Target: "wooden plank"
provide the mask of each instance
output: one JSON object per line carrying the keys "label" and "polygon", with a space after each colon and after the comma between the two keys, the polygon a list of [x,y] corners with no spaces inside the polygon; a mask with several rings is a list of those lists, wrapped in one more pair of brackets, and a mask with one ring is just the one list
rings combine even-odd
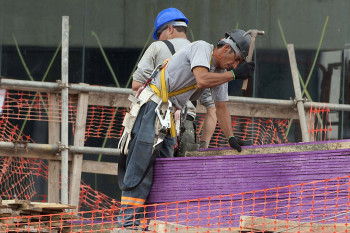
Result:
{"label": "wooden plank", "polygon": [[13,149],[1,149],[0,154],[0,156],[5,157],[11,157],[30,158],[37,158],[41,159],[54,160],[59,161],[60,159],[56,154],[49,152],[41,152],[29,150],[27,151],[23,150],[19,150],[15,152],[14,151]]}
{"label": "wooden plank", "polygon": [[129,94],[121,94],[101,93],[91,93],[90,91],[89,96],[89,105],[106,106],[116,107],[120,107],[129,108],[131,104],[131,103],[128,99]]}
{"label": "wooden plank", "polygon": [[280,144],[276,145],[256,146],[251,146],[243,147],[243,150],[241,152],[237,152],[236,150],[228,148],[227,149],[219,150],[196,151],[192,151],[186,152],[185,157],[191,157],[212,156],[235,155],[263,154],[273,154],[288,153],[301,152],[331,150],[337,150],[346,149],[350,148],[350,140],[341,140],[337,141],[326,141],[310,143],[302,143]]}
{"label": "wooden plank", "polygon": [[[176,233],[180,232],[193,233],[205,233],[210,232],[231,233],[238,233],[245,232],[245,229],[237,228],[231,227],[233,228],[215,228],[199,227],[189,226],[178,224],[171,222],[167,222],[156,220],[151,220],[148,225],[148,230],[159,233]],[[250,228],[249,231],[250,233]]]}
{"label": "wooden plank", "polygon": [[87,160],[83,160],[82,168],[82,172],[99,174],[116,175],[118,175],[118,163],[102,162],[93,161]]}
{"label": "wooden plank", "polygon": [[[74,139],[74,146],[84,146],[86,123],[88,106],[89,94],[81,92],[78,97],[78,103],[76,119]],[[78,211],[80,192],[81,178],[82,168],[83,154],[74,154],[72,162],[71,184],[70,191],[69,204],[76,206],[75,212]]]}
{"label": "wooden plank", "polygon": [[[238,116],[251,117],[273,118],[288,119],[298,119],[298,114],[296,110],[290,107],[274,105],[275,104],[265,104],[239,103],[231,101],[227,101],[229,102],[226,102],[230,115]],[[198,105],[197,108],[197,113],[206,113],[206,109],[203,105]]]}
{"label": "wooden plank", "polygon": [[[119,230],[117,222],[109,223],[111,222],[103,222],[103,224],[99,223],[88,223],[72,225],[71,233],[72,232],[94,232],[109,233],[114,232],[119,233],[118,228]],[[135,230],[133,230],[135,231],[129,231],[135,233],[139,232]],[[124,232],[130,232],[126,230],[125,230]],[[114,229],[116,230],[111,230]]]}
{"label": "wooden plank", "polygon": [[[227,104],[229,111],[231,115],[239,116],[254,117],[274,118],[289,119],[299,119],[298,112],[294,109],[292,107],[280,106],[273,104],[261,104],[243,103],[239,103],[231,101],[228,101]],[[131,103],[128,99],[128,94],[111,94],[93,93],[89,93],[89,104],[92,105],[106,106],[121,107],[130,108]],[[197,113],[206,113],[206,108],[201,105],[197,105]]]}
{"label": "wooden plank", "polygon": [[2,200],[2,204],[5,205],[17,204],[19,205],[26,204],[30,204],[30,201],[26,200],[10,199],[12,200]]}
{"label": "wooden plank", "polygon": [[[82,163],[82,172],[91,173],[102,174],[113,175],[117,175],[118,173],[117,168],[118,170],[118,163],[103,162],[91,161],[87,160],[83,160]],[[36,158],[49,160],[49,162],[56,162],[58,171],[59,171],[60,167],[60,157],[59,157],[55,154],[54,154],[47,152],[40,152],[40,155],[38,152],[28,151],[29,152],[23,151],[17,151],[16,153],[11,150],[1,150],[0,155],[0,156],[9,157],[13,157],[13,156],[25,158]],[[69,161],[73,160],[72,159],[72,155],[70,153],[69,157]],[[56,201],[48,201],[53,203],[57,203],[60,201],[58,200]],[[51,163],[49,164],[53,165],[56,163]]]}
{"label": "wooden plank", "polygon": [[[60,161],[50,160],[48,162],[48,202],[59,202],[59,183],[60,165]],[[60,123],[55,121],[49,120],[48,127],[48,143],[51,144],[56,144],[59,140],[60,142]],[[59,119],[58,111],[53,111],[59,109],[59,103],[58,94],[51,93],[50,96],[51,103],[51,107],[49,109],[49,117],[52,119]],[[42,156],[41,152],[39,156]]]}
{"label": "wooden plank", "polygon": [[298,72],[299,73],[295,56],[294,45],[292,44],[288,44],[287,46],[290,63],[291,70],[293,83],[295,94],[295,98],[297,102],[297,106],[300,124],[302,135],[303,142],[310,142],[309,137],[305,115],[304,102],[303,104],[299,78]]}
{"label": "wooden plank", "polygon": [[324,224],[317,222],[310,223],[287,220],[282,220],[274,219],[259,217],[245,216],[241,216],[240,227],[247,229],[250,229],[255,231],[272,232],[290,232],[288,233],[297,232],[330,232],[328,233],[335,232],[346,232],[350,230],[349,224],[343,223]]}
{"label": "wooden plank", "polygon": [[69,209],[73,209],[76,207],[72,205],[61,204],[57,203],[52,203],[36,202],[30,202],[31,205],[33,205],[33,208],[51,209],[60,210]]}

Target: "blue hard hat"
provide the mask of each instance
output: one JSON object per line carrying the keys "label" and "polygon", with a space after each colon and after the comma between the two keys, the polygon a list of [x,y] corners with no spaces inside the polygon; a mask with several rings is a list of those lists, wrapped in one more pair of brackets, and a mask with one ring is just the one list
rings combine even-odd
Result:
{"label": "blue hard hat", "polygon": [[161,11],[156,18],[155,23],[155,29],[153,34],[153,38],[157,40],[158,40],[157,35],[156,35],[159,28],[166,23],[170,22],[171,21],[179,20],[183,21],[187,24],[188,24],[188,20],[182,12],[175,8],[168,8]]}

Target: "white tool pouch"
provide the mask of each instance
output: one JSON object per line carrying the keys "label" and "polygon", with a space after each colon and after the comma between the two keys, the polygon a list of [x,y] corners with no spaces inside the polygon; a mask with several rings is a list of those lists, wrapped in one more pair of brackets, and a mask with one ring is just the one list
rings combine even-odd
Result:
{"label": "white tool pouch", "polygon": [[130,109],[130,110],[125,116],[122,125],[124,126],[123,133],[119,141],[118,146],[117,148],[121,150],[121,154],[127,155],[128,151],[129,144],[131,140],[131,133],[137,117],[142,105],[149,101],[151,97],[154,93],[153,92],[148,90],[149,89],[144,89],[141,93],[137,99],[134,95],[129,95],[128,99],[132,102]]}

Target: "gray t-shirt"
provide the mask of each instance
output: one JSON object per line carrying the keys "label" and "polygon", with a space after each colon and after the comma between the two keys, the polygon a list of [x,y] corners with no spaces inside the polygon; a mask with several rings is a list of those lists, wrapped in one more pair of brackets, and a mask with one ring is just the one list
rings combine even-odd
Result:
{"label": "gray t-shirt", "polygon": [[[212,45],[204,41],[197,41],[183,47],[182,49],[172,56],[168,63],[165,73],[165,77],[167,85],[168,91],[169,92],[177,91],[186,87],[196,84],[195,78],[192,72],[193,68],[198,66],[207,67],[212,72],[223,72],[223,70],[215,70],[215,64],[211,64],[213,47]],[[183,108],[188,100],[198,100],[205,90],[206,89],[193,89],[182,94],[172,97],[171,96],[171,101],[176,107]],[[210,88],[211,90],[213,100],[217,102],[228,101],[228,84],[225,83],[213,88]],[[160,74],[158,74],[152,82],[154,84],[160,89]]]}

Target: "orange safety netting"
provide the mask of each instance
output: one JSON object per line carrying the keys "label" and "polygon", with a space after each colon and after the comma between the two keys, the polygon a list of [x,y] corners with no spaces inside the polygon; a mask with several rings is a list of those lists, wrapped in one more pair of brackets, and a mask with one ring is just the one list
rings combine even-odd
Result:
{"label": "orange safety netting", "polygon": [[[7,119],[21,120],[50,121],[61,122],[61,104],[58,97],[57,105],[53,101],[59,94],[51,94],[40,92],[19,91],[7,90],[4,105],[2,106],[3,112],[3,117]],[[234,116],[232,120],[233,133],[238,137],[255,145],[283,143],[288,142],[286,135],[286,130],[289,120],[285,119],[251,118]],[[122,133],[122,124],[124,116],[127,111],[127,108],[120,108],[101,106],[90,106],[88,108],[85,139],[90,138],[110,138],[119,139]],[[227,146],[227,140],[218,124],[213,135],[210,147],[220,147]],[[69,121],[72,125],[73,131],[76,118],[77,108],[77,96],[70,96],[69,101]],[[197,130],[197,134],[200,135],[203,123],[204,114],[197,114],[196,120]]]}
{"label": "orange safety netting", "polygon": [[308,129],[309,129],[309,135],[313,142],[314,141],[319,141],[330,140],[332,131],[331,123],[330,110],[326,105],[320,106],[319,107],[315,106],[311,104]]}
{"label": "orange safety netting", "polygon": [[[125,232],[162,232],[222,232],[298,232],[349,232],[350,183],[349,176],[341,177],[261,190],[213,197],[144,206],[143,217],[141,217],[141,225]],[[0,230],[8,232],[105,232],[124,232],[116,231],[117,226],[118,209],[114,208],[73,213],[68,213],[34,216],[9,217],[0,219]]]}

